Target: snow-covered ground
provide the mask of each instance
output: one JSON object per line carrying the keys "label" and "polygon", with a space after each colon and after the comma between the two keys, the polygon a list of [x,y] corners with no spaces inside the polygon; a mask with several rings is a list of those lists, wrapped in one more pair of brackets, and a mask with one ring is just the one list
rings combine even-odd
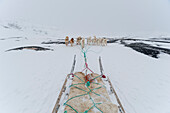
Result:
{"label": "snow-covered ground", "polygon": [[[1,23],[0,30],[0,53],[0,113],[51,113],[57,99],[66,75],[70,72],[74,54],[77,55],[75,71],[81,71],[84,66],[84,61],[79,46],[72,47],[63,45],[51,44],[50,45],[40,44],[44,41],[47,41],[59,39],[64,39],[64,34],[55,28],[54,28],[30,27],[30,25],[23,25],[17,24],[23,29],[9,28],[5,28],[2,25],[8,25],[3,23]],[[169,74],[170,60],[170,56],[166,54],[161,54],[159,59],[156,59],[137,52],[118,43],[112,43],[105,47],[95,46],[89,46],[90,48],[87,55],[89,66],[95,73],[100,73],[98,61],[99,56],[101,55],[105,74],[109,76],[127,113],[170,113],[170,78]],[[38,46],[45,47],[55,50],[53,51],[40,51],[26,50],[5,52],[6,50],[17,47],[28,46]]]}

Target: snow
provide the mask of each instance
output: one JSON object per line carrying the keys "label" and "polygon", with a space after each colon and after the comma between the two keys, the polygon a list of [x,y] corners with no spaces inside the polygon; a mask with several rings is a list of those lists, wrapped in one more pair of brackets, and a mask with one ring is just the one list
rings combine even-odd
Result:
{"label": "snow", "polygon": [[129,113],[160,113],[164,113],[169,112],[168,107],[166,106],[170,105],[169,96],[169,81],[168,79],[170,62],[166,57],[166,60],[161,58],[157,60],[154,59],[149,57],[144,57],[146,56],[140,53],[136,53],[135,51],[131,51],[131,49],[122,47],[117,45],[112,48],[107,49],[107,51],[111,51],[115,52],[113,54],[109,54],[105,52],[102,54],[106,55],[103,59],[105,67],[105,72],[112,76],[111,79],[122,101],[126,111]]}
{"label": "snow", "polygon": [[[65,78],[68,73],[70,73],[74,55],[75,54],[77,55],[75,71],[81,71],[84,66],[84,60],[81,53],[79,46],[69,47],[64,46],[66,45],[46,45],[40,44],[44,41],[54,40],[64,38],[62,32],[57,30],[53,30],[49,28],[45,28],[42,30],[50,32],[47,34],[35,33],[31,27],[26,25],[22,31],[15,29],[6,29],[0,26],[0,37],[7,40],[0,40],[0,113],[50,113],[54,107]],[[110,44],[106,47],[92,46],[88,46],[90,47],[87,55],[89,66],[95,73],[100,73],[99,68],[98,59],[101,55],[105,74],[109,76],[124,107],[127,113],[170,113],[169,107],[170,105],[170,79],[169,75],[170,71],[169,69],[170,65],[170,56],[165,54],[161,54],[159,59],[155,59],[153,58],[137,52],[118,43],[113,43],[115,44]],[[54,51],[36,51],[28,50],[16,51],[4,52],[7,50],[12,48],[29,45],[45,47],[49,46],[48,48],[54,49]],[[17,39],[17,42],[15,38],[7,39],[10,37],[17,37],[28,37],[26,38]],[[37,28],[41,30],[41,26]],[[24,25],[21,25],[22,28]]]}

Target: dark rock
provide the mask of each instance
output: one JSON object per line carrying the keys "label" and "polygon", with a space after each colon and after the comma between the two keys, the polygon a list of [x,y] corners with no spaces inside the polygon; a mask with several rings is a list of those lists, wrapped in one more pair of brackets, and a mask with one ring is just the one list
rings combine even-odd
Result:
{"label": "dark rock", "polygon": [[143,43],[139,42],[141,43],[136,43],[126,44],[124,45],[133,49],[146,55],[150,56],[154,58],[158,58],[158,55],[162,52],[168,54],[170,54],[170,49],[169,49],[158,47],[153,46],[148,44]]}
{"label": "dark rock", "polygon": [[65,42],[57,41],[51,41],[47,42],[43,42],[40,44],[65,44]]}
{"label": "dark rock", "polygon": [[49,50],[54,51],[51,49],[37,46],[27,46],[25,47],[20,47],[7,50],[6,53],[8,51],[17,50],[21,50],[26,49],[38,51],[44,51]]}

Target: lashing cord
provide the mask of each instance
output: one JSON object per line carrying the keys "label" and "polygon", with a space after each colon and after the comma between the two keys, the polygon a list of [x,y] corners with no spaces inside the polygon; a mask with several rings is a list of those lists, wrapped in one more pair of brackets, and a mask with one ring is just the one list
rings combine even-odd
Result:
{"label": "lashing cord", "polygon": [[[98,96],[102,96],[99,94],[94,92],[94,90],[99,89],[103,87],[105,88],[105,86],[99,83],[96,83],[92,82],[93,84],[97,84],[102,86],[92,89],[89,88],[89,84],[88,86],[87,83],[84,82],[86,81],[84,81],[76,75],[72,75],[74,76],[78,78],[78,79],[82,81],[81,83],[75,84],[70,85],[69,87],[74,87],[85,92],[85,94],[79,95],[72,97],[65,102],[64,105],[68,106],[77,113],[79,113],[76,109],[71,106],[72,105],[67,104],[69,101],[75,98],[83,96],[88,95],[93,104],[93,106],[92,106],[87,110],[83,112],[79,112],[82,113],[87,113],[94,107],[100,111],[102,113],[104,112],[100,110],[96,105],[103,104],[101,103],[95,103],[91,96],[90,97],[90,93],[92,93]],[[84,90],[84,89],[77,87],[77,85],[81,85],[84,84],[86,85],[89,91]],[[98,79],[96,78],[101,77],[101,75],[98,76],[93,79],[93,80]],[[64,111],[64,113],[67,113],[67,111]]]}

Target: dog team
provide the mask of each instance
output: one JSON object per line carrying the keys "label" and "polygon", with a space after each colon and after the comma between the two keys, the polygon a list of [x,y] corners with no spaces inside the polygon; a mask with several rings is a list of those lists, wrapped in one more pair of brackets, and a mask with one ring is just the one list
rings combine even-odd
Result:
{"label": "dog team", "polygon": [[[107,46],[107,39],[105,38],[96,38],[96,36],[93,37],[95,38],[89,37],[87,39],[87,45],[94,45],[103,46]],[[79,45],[83,46],[81,47],[84,48],[85,42],[85,38],[83,38],[79,36],[76,41],[77,46],[78,45]],[[69,42],[69,38],[70,37],[66,36],[65,41],[66,46],[68,46]],[[74,38],[71,38],[70,43],[72,47],[74,43]]]}

